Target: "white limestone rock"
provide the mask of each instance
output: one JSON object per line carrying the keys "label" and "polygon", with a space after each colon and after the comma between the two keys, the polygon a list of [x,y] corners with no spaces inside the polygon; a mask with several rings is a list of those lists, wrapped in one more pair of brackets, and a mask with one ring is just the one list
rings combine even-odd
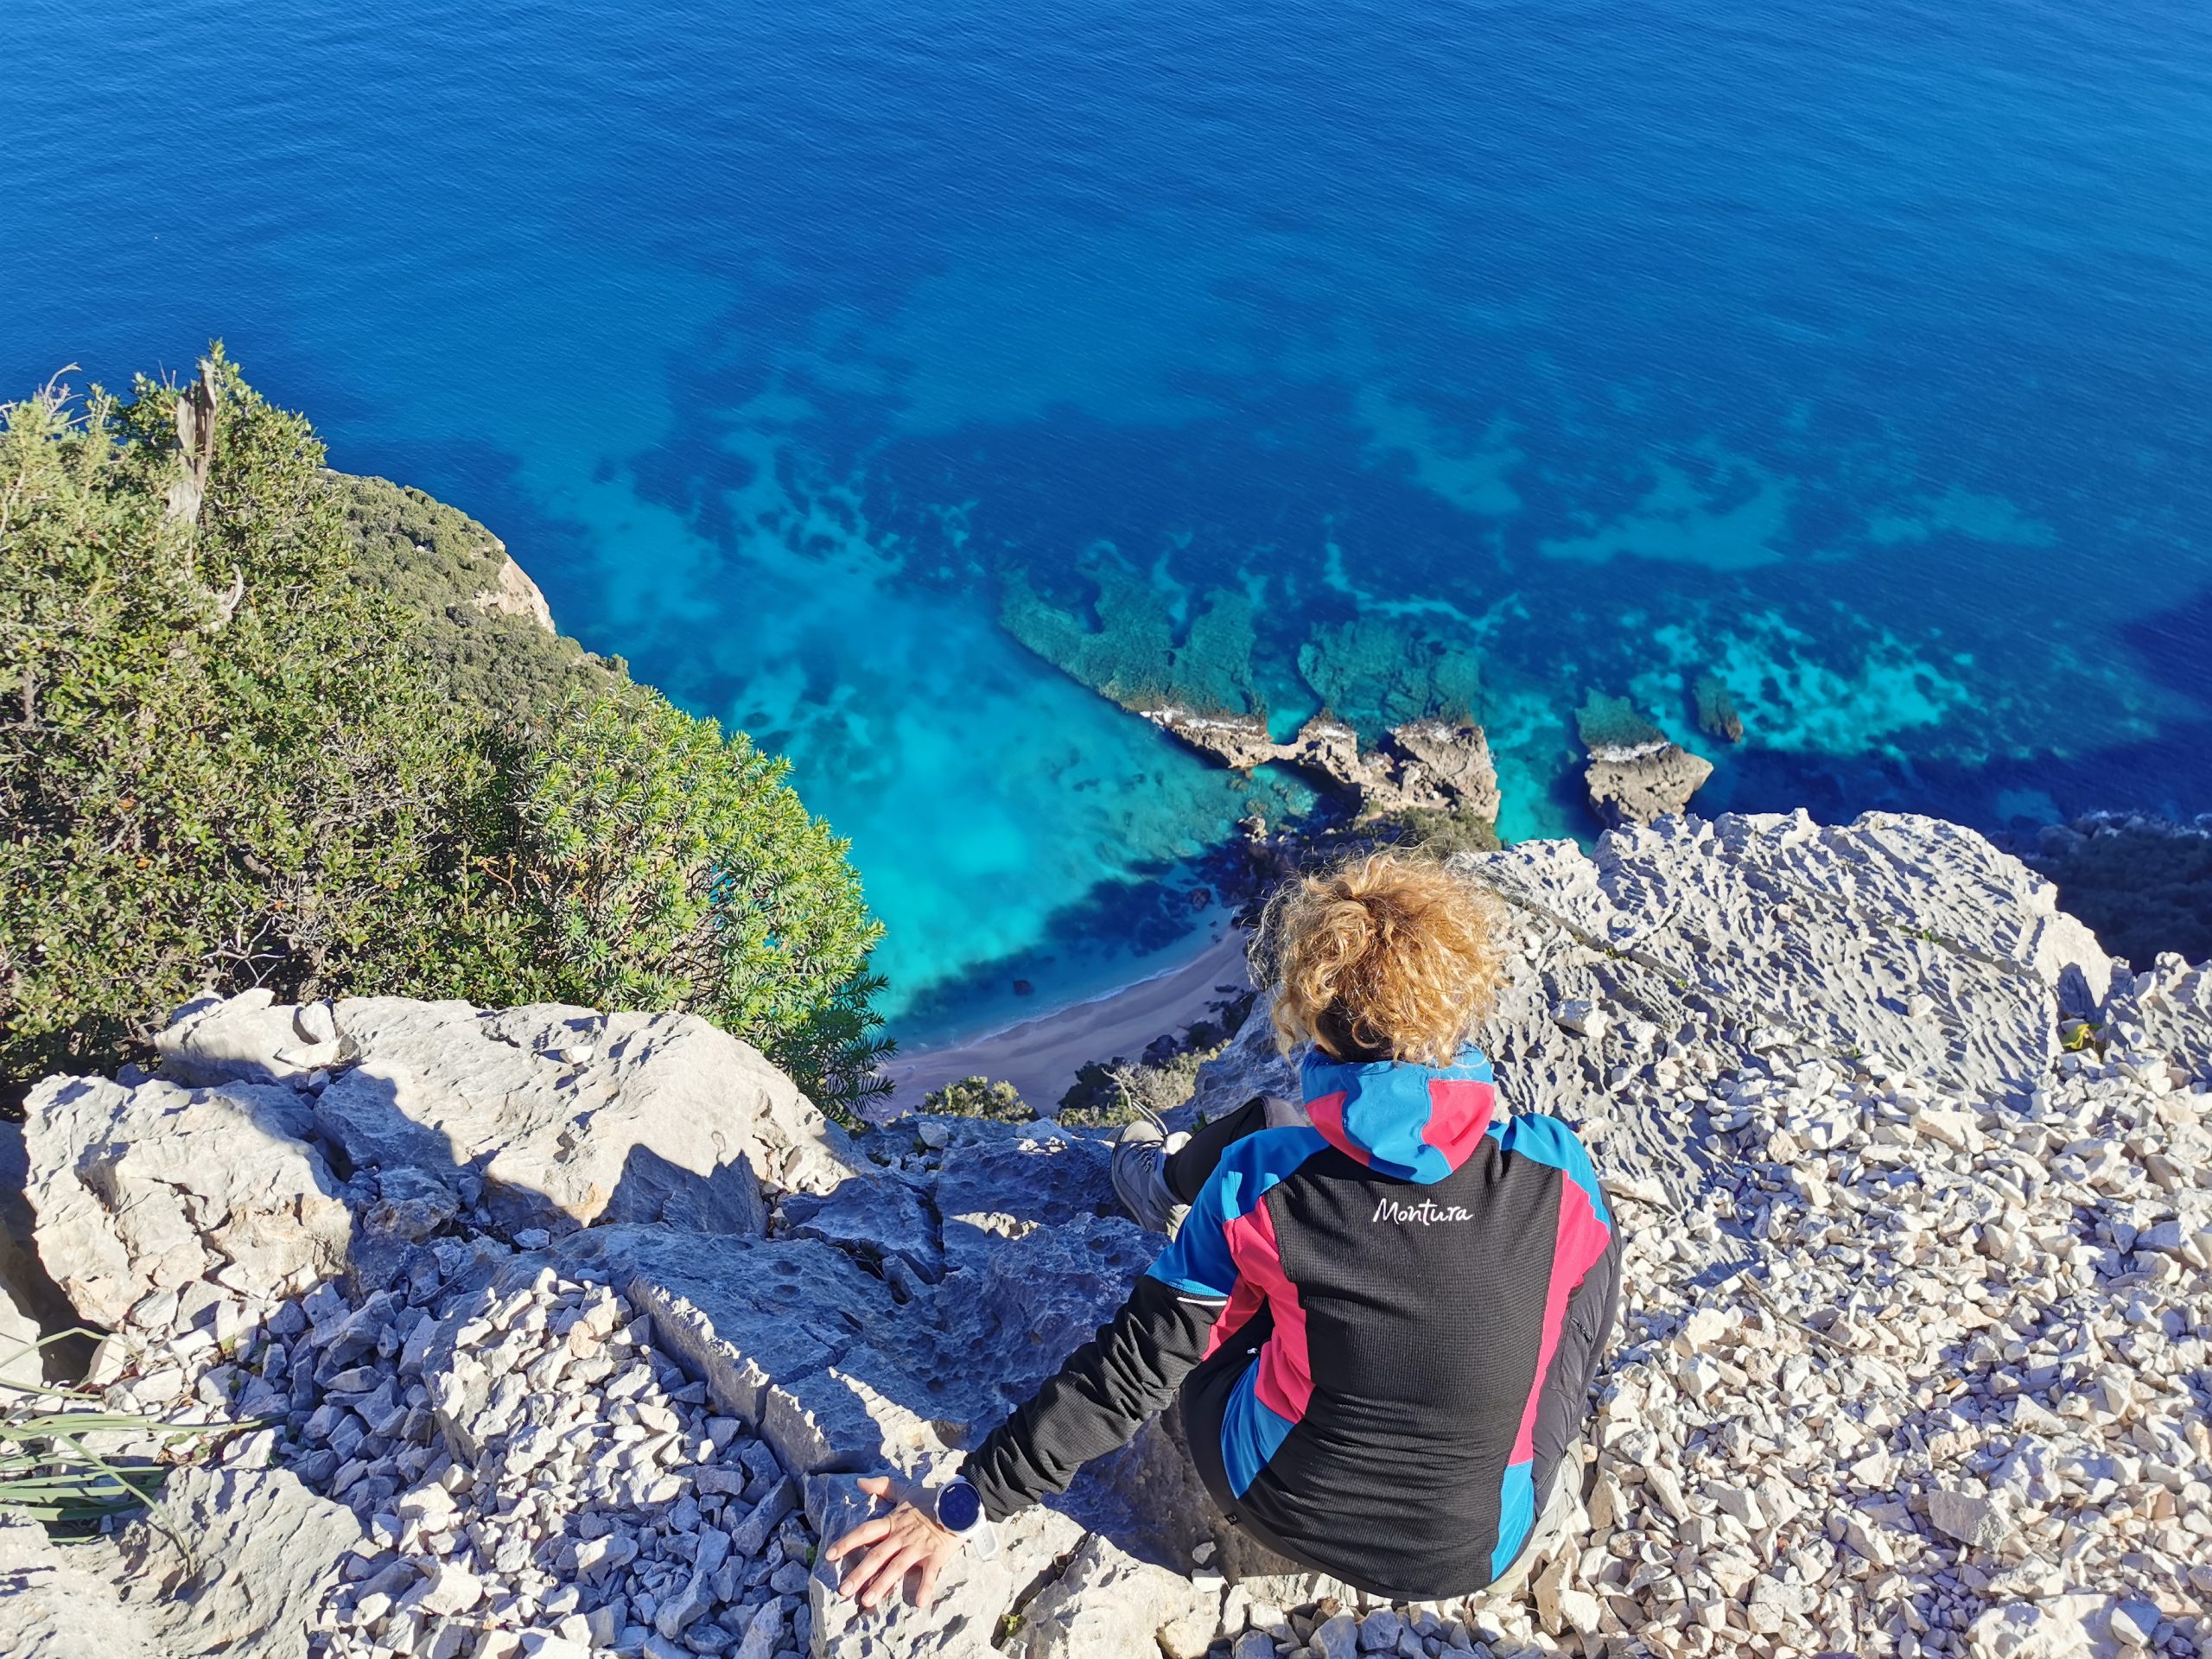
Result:
{"label": "white limestone rock", "polygon": [[176,1659],[137,1610],[124,1606],[100,1546],[56,1546],[41,1524],[0,1510],[0,1654],[10,1659]]}
{"label": "white limestone rock", "polygon": [[1201,1591],[1186,1576],[1135,1560],[1096,1534],[1086,1538],[1065,1571],[1024,1610],[1017,1651],[1027,1659],[1113,1659],[1159,1648],[1160,1633],[1179,1625],[1203,1623],[1209,1638],[1219,1616],[1219,1596]]}
{"label": "white limestone rock", "polygon": [[315,1071],[343,1063],[348,1052],[326,1002],[300,1006],[276,1004],[270,990],[257,987],[229,998],[202,996],[177,1008],[155,1041],[161,1056],[160,1076],[190,1087],[209,1087],[232,1083],[306,1082]]}
{"label": "white limestone rock", "polygon": [[1338,1612],[1319,1622],[1312,1631],[1310,1646],[1319,1659],[1356,1659],[1358,1653],[1359,1621],[1349,1612]]}
{"label": "white limestone rock", "polygon": [[779,1645],[785,1629],[785,1606],[781,1599],[771,1599],[755,1610],[747,1623],[743,1637],[735,1652],[735,1659],[770,1659]]}
{"label": "white limestone rock", "polygon": [[358,1166],[451,1171],[464,1166],[482,1179],[485,1205],[509,1227],[565,1230],[597,1221],[671,1221],[696,1232],[760,1232],[765,1218],[757,1181],[764,1174],[791,1188],[827,1188],[844,1173],[841,1133],[755,1051],[694,1016],[598,1013],[556,1005],[486,1012],[466,1004],[353,998],[337,1005],[336,1020],[359,1062],[334,1077],[315,1100],[316,1123]]}
{"label": "white limestone rock", "polygon": [[2092,1634],[2091,1622],[2106,1609],[2105,1597],[2077,1593],[2053,1597],[2039,1602],[2018,1602],[1991,1607],[1974,1620],[1969,1631],[1973,1659],[2101,1659],[2100,1644]]}
{"label": "white limestone rock", "polygon": [[1929,1521],[1945,1535],[1977,1548],[1993,1548],[2001,1542],[2013,1529],[2000,1504],[1982,1495],[1940,1486],[1928,1495]]}
{"label": "white limestone rock", "polygon": [[286,1086],[232,1082],[217,1088],[190,1088],[160,1079],[130,1086],[98,1077],[49,1077],[33,1086],[26,1100],[27,1195],[36,1217],[35,1240],[44,1268],[84,1318],[104,1327],[121,1326],[132,1308],[158,1289],[175,1289],[219,1274],[244,1292],[269,1297],[303,1288],[343,1267],[352,1225],[338,1180],[310,1140],[312,1116],[308,1101]]}
{"label": "white limestone rock", "polygon": [[1554,1011],[1554,1018],[1561,1028],[1594,1040],[1603,1037],[1610,1018],[1602,1006],[1589,998],[1571,998],[1560,1002]]}
{"label": "white limestone rock", "polygon": [[280,1469],[246,1471],[194,1465],[180,1471],[167,1483],[159,1511],[131,1522],[118,1536],[126,1601],[167,1645],[181,1654],[224,1654],[234,1659],[305,1659],[308,1631],[344,1560],[362,1536],[356,1518],[342,1505],[313,1495],[292,1473]]}
{"label": "white limestone rock", "polygon": [[943,1273],[942,1252],[933,1217],[909,1183],[896,1179],[876,1176],[854,1176],[827,1195],[793,1194],[780,1206],[779,1219],[797,1236],[822,1240],[880,1266],[891,1257],[904,1261],[924,1282],[934,1282]]}
{"label": "white limestone rock", "polygon": [[[692,1236],[658,1228],[594,1228],[565,1242],[553,1255],[566,1271],[605,1281],[653,1317],[656,1340],[703,1382],[715,1408],[767,1433],[787,1469],[801,1475],[824,1468],[863,1466],[880,1455],[883,1433],[866,1399],[831,1370],[866,1338],[893,1341],[906,1330],[888,1289],[845,1255],[817,1241]],[[924,1351],[934,1333],[912,1332],[918,1351]],[[908,1378],[899,1389],[918,1394],[919,1386]],[[875,1368],[896,1363],[878,1356]]]}
{"label": "white limestone rock", "polygon": [[27,1196],[29,1162],[23,1123],[0,1121],[0,1391],[12,1385],[35,1387],[45,1380],[48,1368],[40,1355],[16,1351],[37,1342],[42,1334],[59,1332],[77,1322],[73,1311],[39,1259],[34,1241],[35,1217]]}

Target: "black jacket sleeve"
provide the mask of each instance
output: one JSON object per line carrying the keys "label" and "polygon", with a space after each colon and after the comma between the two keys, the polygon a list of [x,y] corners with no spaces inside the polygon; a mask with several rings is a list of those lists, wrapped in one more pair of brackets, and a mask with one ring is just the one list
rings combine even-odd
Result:
{"label": "black jacket sleeve", "polygon": [[1570,1297],[1548,1376],[1543,1380],[1533,1439],[1534,1475],[1540,1498],[1549,1492],[1554,1471],[1589,1416],[1592,1393],[1617,1319],[1623,1242],[1617,1220],[1605,1249]]}
{"label": "black jacket sleeve", "polygon": [[1064,1491],[1083,1463],[1126,1443],[1151,1415],[1164,1408],[1203,1355],[1224,1300],[1192,1296],[1147,1274],[1141,1276],[1122,1309],[967,1459],[962,1473],[977,1490],[986,1515],[996,1521],[1048,1494]]}

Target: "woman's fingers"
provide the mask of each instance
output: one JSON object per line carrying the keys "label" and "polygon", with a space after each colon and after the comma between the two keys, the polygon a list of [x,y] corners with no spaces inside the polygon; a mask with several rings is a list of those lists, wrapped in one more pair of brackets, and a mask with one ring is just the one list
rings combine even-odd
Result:
{"label": "woman's fingers", "polygon": [[855,1574],[853,1594],[863,1607],[873,1610],[888,1592],[894,1591],[904,1574],[912,1547],[910,1541],[902,1537],[893,1537],[876,1544],[862,1560]]}
{"label": "woman's fingers", "polygon": [[826,1555],[830,1561],[835,1562],[851,1551],[888,1535],[892,1529],[891,1517],[879,1517],[863,1522],[843,1535],[828,1546]]}
{"label": "woman's fingers", "polygon": [[[926,1607],[933,1600],[940,1573],[951,1548],[951,1540],[918,1511],[904,1503],[888,1514],[861,1523],[826,1547],[823,1557],[833,1564],[858,1553],[859,1558],[842,1573],[841,1592],[870,1611],[896,1595],[907,1573],[919,1567],[921,1574],[915,1599],[917,1606]],[[892,1484],[887,1478],[872,1478],[858,1484],[874,1497],[888,1497]]]}
{"label": "woman's fingers", "polygon": [[920,1552],[911,1543],[903,1545],[899,1554],[879,1575],[873,1601],[868,1604],[871,1610],[896,1601],[908,1573],[920,1562]]}
{"label": "woman's fingers", "polygon": [[887,1552],[896,1548],[896,1541],[885,1537],[878,1540],[844,1571],[840,1586],[846,1594],[857,1600],[862,1599]]}

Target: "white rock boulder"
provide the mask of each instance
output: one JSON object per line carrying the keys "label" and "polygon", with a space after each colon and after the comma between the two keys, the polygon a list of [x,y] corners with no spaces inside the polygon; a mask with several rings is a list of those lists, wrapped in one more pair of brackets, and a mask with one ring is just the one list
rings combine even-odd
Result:
{"label": "white rock boulder", "polygon": [[119,1327],[132,1307],[154,1294],[212,1280],[243,1294],[272,1295],[301,1291],[343,1268],[352,1224],[338,1182],[313,1139],[310,1099],[284,1084],[231,1083],[217,1088],[194,1088],[160,1079],[130,1085],[97,1077],[50,1077],[34,1086],[26,1099],[27,1195],[36,1217],[35,1243],[46,1269],[84,1318],[104,1327]]}
{"label": "white rock boulder", "polygon": [[841,1132],[760,1052],[694,1015],[608,1014],[551,1004],[490,1012],[463,1004],[362,998],[337,1004],[335,1023],[358,1058],[322,1089],[315,1105],[318,1125],[357,1166],[461,1170],[480,1180],[485,1205],[511,1226],[570,1226],[598,1221],[677,1221],[696,1231],[758,1232],[761,1217],[758,1179],[792,1190],[829,1192],[847,1173]]}
{"label": "white rock boulder", "polygon": [[312,1494],[294,1474],[282,1469],[242,1470],[200,1465],[187,1467],[170,1478],[158,1510],[130,1523],[118,1537],[125,1572],[126,1605],[135,1607],[163,1643],[180,1655],[226,1655],[231,1659],[306,1659],[309,1630],[345,1558],[363,1536],[359,1522],[343,1505]]}

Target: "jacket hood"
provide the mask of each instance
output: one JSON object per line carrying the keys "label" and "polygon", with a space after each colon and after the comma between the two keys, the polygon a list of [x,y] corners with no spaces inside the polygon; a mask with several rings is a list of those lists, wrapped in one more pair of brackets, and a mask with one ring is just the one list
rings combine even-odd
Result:
{"label": "jacket hood", "polygon": [[1405,1061],[1347,1063],[1332,1060],[1317,1047],[1310,1049],[1300,1067],[1304,1103],[1315,1128],[1331,1145],[1379,1173],[1421,1183],[1439,1181],[1466,1162],[1492,1122],[1497,1103],[1492,1066],[1479,1047],[1465,1047],[1448,1067],[1433,1067]]}

